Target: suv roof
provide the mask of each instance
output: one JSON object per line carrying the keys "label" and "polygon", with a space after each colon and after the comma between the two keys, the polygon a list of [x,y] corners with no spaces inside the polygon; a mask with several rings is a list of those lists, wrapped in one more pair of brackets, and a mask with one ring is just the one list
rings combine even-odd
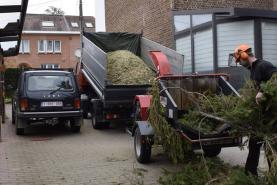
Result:
{"label": "suv roof", "polygon": [[31,70],[27,71],[24,71],[24,73],[64,73],[68,74],[72,73],[72,72],[61,70]]}

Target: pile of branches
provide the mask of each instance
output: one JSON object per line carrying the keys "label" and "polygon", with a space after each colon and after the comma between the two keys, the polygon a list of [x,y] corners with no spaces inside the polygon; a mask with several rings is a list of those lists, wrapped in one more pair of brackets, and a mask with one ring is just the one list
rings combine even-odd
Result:
{"label": "pile of branches", "polygon": [[[232,132],[242,135],[249,135],[263,139],[273,146],[275,146],[277,141],[277,75],[275,73],[269,81],[261,84],[259,90],[263,93],[263,97],[259,105],[256,103],[255,98],[258,91],[253,81],[247,81],[243,88],[240,89],[240,97],[232,95],[227,96],[222,94],[218,95],[212,94],[204,94],[198,97],[197,102],[193,102],[198,106],[191,107],[187,114],[183,115],[180,121],[185,125],[206,133],[210,133],[216,131],[217,127],[213,120],[203,119],[203,115],[198,112],[202,112],[207,113],[213,116],[221,118],[232,126]],[[198,122],[202,121],[201,126]]]}
{"label": "pile of branches", "polygon": [[221,118],[225,115],[225,111],[228,110],[233,109],[236,105],[238,100],[236,96],[226,96],[222,94],[218,95],[208,93],[193,99],[191,98],[194,102],[186,114],[183,114],[179,120],[180,123],[183,124],[188,127],[197,131],[199,131],[204,134],[210,134],[215,133],[220,129],[222,125],[226,123],[224,120],[220,121],[207,117],[204,116],[206,115],[201,114],[201,112],[208,113],[213,116],[220,118]]}
{"label": "pile of branches", "polygon": [[[219,176],[213,171],[215,169],[214,164],[206,161],[206,159],[194,161],[185,167],[181,172],[167,175],[160,179],[160,184],[172,184],[176,185],[180,184],[184,185],[192,183],[198,185],[207,184],[236,185],[234,184],[249,185],[276,185],[277,183],[277,121],[277,73],[267,82],[262,83],[259,90],[264,94],[261,102],[257,106],[255,99],[257,93],[257,89],[254,83],[250,81],[246,82],[245,86],[240,91],[241,97],[220,95],[203,95],[202,98],[198,98],[197,108],[192,109],[182,117],[183,123],[195,128],[202,129],[203,132],[210,132],[216,129],[208,119],[204,122],[203,117],[199,112],[204,112],[221,118],[231,125],[234,133],[244,136],[256,137],[262,139],[266,148],[266,154],[271,162],[271,169],[265,172],[259,177],[254,177],[250,175],[245,175],[243,168],[238,168],[228,167],[227,171]],[[181,162],[191,158],[191,149],[189,145],[183,141],[179,135],[165,118],[163,108],[160,103],[159,98],[159,90],[157,84],[154,84],[152,93],[153,97],[149,114],[149,120],[155,130],[161,138],[164,145],[165,150],[174,162]],[[217,164],[219,169],[226,164]],[[199,128],[199,121],[204,123]]]}
{"label": "pile of branches", "polygon": [[182,170],[178,172],[173,172],[164,171],[164,175],[158,180],[161,185],[276,185],[277,181],[276,175],[276,161],[273,165],[271,170],[258,177],[250,174],[246,174],[243,167],[235,166],[233,167],[227,164],[216,158],[214,159],[205,159],[205,161],[199,159],[195,159],[188,161]]}
{"label": "pile of branches", "polygon": [[126,50],[117,50],[119,51],[109,52],[107,58],[107,77],[110,83],[114,85],[142,85],[151,84],[154,79],[155,75],[155,73],[147,66],[143,60],[142,60],[137,56],[131,52]]}

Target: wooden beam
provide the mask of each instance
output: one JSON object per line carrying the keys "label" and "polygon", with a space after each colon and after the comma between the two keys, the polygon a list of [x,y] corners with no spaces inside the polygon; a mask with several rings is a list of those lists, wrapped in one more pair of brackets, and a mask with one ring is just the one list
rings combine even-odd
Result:
{"label": "wooden beam", "polygon": [[21,39],[22,32],[27,10],[28,0],[21,0],[21,5],[14,5],[0,6],[0,16],[2,12],[3,13],[9,13],[20,12],[20,16],[17,21],[18,22],[12,22],[7,24],[4,29],[0,29],[0,41],[4,42],[7,41],[17,41],[17,44],[15,48],[11,48],[3,52],[4,57],[17,55],[19,51],[19,47]]}
{"label": "wooden beam", "polygon": [[18,36],[21,32],[21,31],[17,22],[13,22],[15,23],[9,23],[4,27],[6,28],[0,29],[0,37],[14,36]]}
{"label": "wooden beam", "polygon": [[15,53],[18,54],[19,50],[19,48],[21,40],[23,28],[24,24],[27,11],[28,1],[30,0],[21,0],[22,7],[20,16],[19,25],[20,32],[18,41],[17,42],[16,49]]}
{"label": "wooden beam", "polygon": [[0,37],[15,36],[19,35],[20,33],[20,31],[18,30],[6,30],[4,31],[0,30]]}
{"label": "wooden beam", "polygon": [[0,6],[0,13],[8,13],[21,12],[21,5],[10,5],[6,6]]}
{"label": "wooden beam", "polygon": [[12,41],[16,41],[20,38],[17,36],[9,36],[5,37],[0,37],[0,42],[5,42]]}

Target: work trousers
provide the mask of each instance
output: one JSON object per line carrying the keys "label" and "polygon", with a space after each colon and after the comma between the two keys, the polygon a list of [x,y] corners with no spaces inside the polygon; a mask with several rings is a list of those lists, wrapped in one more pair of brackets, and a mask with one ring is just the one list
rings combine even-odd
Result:
{"label": "work trousers", "polygon": [[245,168],[246,173],[250,172],[253,175],[258,175],[257,171],[258,163],[259,165],[260,150],[263,143],[262,142],[263,140],[258,138],[252,137],[250,137],[249,142],[249,152],[246,163]]}
{"label": "work trousers", "polygon": [[[261,146],[263,145],[263,140],[261,138],[251,137],[250,136],[249,143],[249,152],[246,163],[245,168],[246,173],[247,175],[249,171],[252,175],[258,176],[257,168],[259,163],[260,153]],[[269,168],[269,170],[271,166],[271,162],[269,158],[267,156],[267,160]]]}

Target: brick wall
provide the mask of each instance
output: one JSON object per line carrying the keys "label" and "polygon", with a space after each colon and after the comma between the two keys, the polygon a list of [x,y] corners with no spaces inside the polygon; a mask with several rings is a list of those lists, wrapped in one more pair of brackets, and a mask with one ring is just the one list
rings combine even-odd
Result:
{"label": "brick wall", "polygon": [[[20,54],[14,57],[6,57],[5,60],[5,66],[8,68],[15,68],[22,64],[26,64],[34,68],[40,68],[42,63],[43,64],[59,64],[61,68],[74,68],[76,67],[77,59],[74,54],[76,49],[80,47],[80,36],[78,35],[57,35],[25,34],[23,32],[22,36],[22,40],[29,40],[30,44],[30,53],[22,54]],[[61,53],[38,53],[38,40],[60,40],[61,42]]]}
{"label": "brick wall", "polygon": [[277,10],[277,0],[115,0],[105,0],[106,14],[106,25],[107,31],[112,32],[122,31],[133,32],[141,32],[143,29],[144,36],[148,38],[166,46],[174,48],[173,45],[174,41],[173,38],[171,17],[171,10],[174,9],[180,10],[197,9],[217,8],[230,7],[260,8],[268,9],[272,9],[273,5],[273,1],[276,1],[275,6]]}
{"label": "brick wall", "polygon": [[167,46],[171,47],[172,42],[173,38],[172,33],[172,27],[170,18],[171,16],[171,11],[170,2],[167,0],[117,0],[118,1],[110,0],[106,0],[105,4],[106,10],[106,27],[108,32],[119,31],[133,32],[140,33],[143,29],[143,35],[151,39]]}
{"label": "brick wall", "polygon": [[274,10],[277,10],[277,0],[273,0],[273,6]]}

